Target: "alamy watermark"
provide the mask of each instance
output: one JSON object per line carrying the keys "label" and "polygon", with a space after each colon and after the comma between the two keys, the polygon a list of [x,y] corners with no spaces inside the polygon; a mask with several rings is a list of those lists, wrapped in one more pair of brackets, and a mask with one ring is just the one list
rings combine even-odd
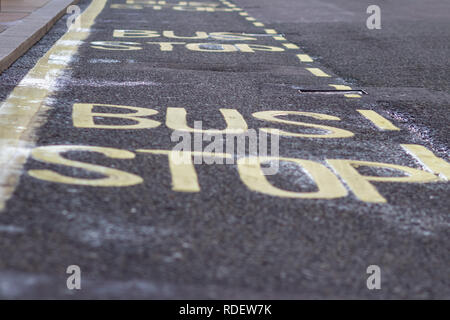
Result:
{"label": "alamy watermark", "polygon": [[380,290],[381,288],[381,268],[377,265],[369,265],[366,270],[367,274],[371,275],[367,278],[366,285],[369,290],[373,290],[375,289]]}
{"label": "alamy watermark", "polygon": [[77,265],[71,265],[67,267],[66,272],[66,273],[71,275],[67,278],[66,284],[68,289],[71,290],[80,290],[81,288],[81,268]]}
{"label": "alamy watermark", "polygon": [[[181,130],[176,130],[171,133],[171,141],[177,143],[170,153],[172,163],[177,164],[191,164],[193,159],[193,164],[236,164],[236,161],[240,159],[240,163],[244,162],[250,164],[254,165],[259,163],[260,159],[266,159],[267,166],[260,167],[264,175],[274,175],[278,172],[279,166],[277,159],[279,156],[279,130],[271,130],[270,134],[262,130],[258,132],[254,129],[234,129],[229,131],[207,130],[202,130],[202,121],[195,121],[193,130],[189,131]],[[203,145],[206,141],[207,145]]]}
{"label": "alamy watermark", "polygon": [[379,6],[377,5],[369,5],[366,10],[367,14],[371,15],[367,18],[366,23],[367,28],[372,30],[375,29],[381,29],[381,10]]}
{"label": "alamy watermark", "polygon": [[67,8],[66,13],[71,15],[67,18],[66,25],[69,31],[79,31],[81,28],[81,10],[79,6],[75,5],[71,5]]}

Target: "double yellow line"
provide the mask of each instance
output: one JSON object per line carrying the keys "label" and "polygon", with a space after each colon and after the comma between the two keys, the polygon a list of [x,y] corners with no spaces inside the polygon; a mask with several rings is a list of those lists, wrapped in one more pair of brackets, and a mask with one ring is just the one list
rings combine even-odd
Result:
{"label": "double yellow line", "polygon": [[[106,5],[107,0],[93,0],[87,9],[80,15],[80,29],[70,28],[36,64],[13,90],[4,102],[0,103],[0,210],[4,209],[6,202],[11,196],[22,172],[22,168],[28,156],[29,150],[33,145],[35,129],[43,122],[46,100],[54,91],[54,84],[67,67],[67,63],[77,52],[81,42],[89,36],[91,27],[97,17]],[[58,56],[65,58],[58,60]]]}

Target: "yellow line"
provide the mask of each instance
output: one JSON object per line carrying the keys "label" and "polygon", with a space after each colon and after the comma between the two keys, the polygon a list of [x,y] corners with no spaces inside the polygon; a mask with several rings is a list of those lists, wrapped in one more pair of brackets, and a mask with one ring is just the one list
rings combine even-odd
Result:
{"label": "yellow line", "polygon": [[273,29],[265,29],[265,32],[268,34],[277,34],[277,31]]}
{"label": "yellow line", "polygon": [[246,17],[245,19],[248,21],[256,21],[256,19],[252,17]]}
{"label": "yellow line", "polygon": [[351,90],[353,89],[349,86],[343,85],[329,84],[329,86],[333,87],[337,90],[343,90],[343,91],[347,90]]}
{"label": "yellow line", "polygon": [[47,53],[43,56],[14,89],[4,102],[0,103],[0,211],[4,208],[6,202],[12,194],[19,179],[24,164],[29,152],[23,146],[32,142],[33,129],[37,128],[43,119],[43,114],[47,97],[53,92],[52,84],[63,72],[67,65],[58,63],[52,63],[51,56],[63,51],[65,58],[70,58],[77,52],[80,41],[87,39],[90,27],[94,24],[95,19],[105,6],[107,0],[94,0],[82,14],[80,18],[81,24],[81,31],[71,29],[59,39]]}
{"label": "yellow line", "polygon": [[239,15],[244,16],[248,16],[248,13],[246,12],[239,12]]}
{"label": "yellow line", "polygon": [[262,27],[265,25],[263,23],[257,22],[252,23],[255,25],[253,26]]}
{"label": "yellow line", "polygon": [[296,55],[298,59],[302,62],[313,62],[313,60],[309,55],[305,54],[298,54]]}
{"label": "yellow line", "polygon": [[399,131],[400,129],[394,125],[388,120],[383,117],[376,112],[372,110],[360,110],[356,110],[361,114],[367,119],[372,122],[375,126],[381,130],[395,131]]}
{"label": "yellow line", "polygon": [[306,68],[306,70],[307,70],[313,74],[314,75],[318,77],[331,77],[331,76],[321,70],[322,69],[316,68]]}
{"label": "yellow line", "polygon": [[414,144],[401,144],[401,147],[408,153],[412,156],[427,170],[433,173],[438,175],[442,180],[448,181],[450,178],[450,164],[446,161],[434,155],[432,151],[423,146]]}
{"label": "yellow line", "polygon": [[280,41],[286,41],[286,39],[282,36],[274,36],[273,39]]}
{"label": "yellow line", "polygon": [[296,45],[291,43],[283,43],[284,46],[289,49],[298,49],[300,48]]}
{"label": "yellow line", "polygon": [[[340,90],[344,91],[348,90],[352,90],[353,89],[349,86],[343,85],[329,84],[329,86],[333,87],[337,90]],[[344,94],[344,97],[349,98],[361,98],[361,96],[360,94],[356,94],[353,93],[349,94]]]}

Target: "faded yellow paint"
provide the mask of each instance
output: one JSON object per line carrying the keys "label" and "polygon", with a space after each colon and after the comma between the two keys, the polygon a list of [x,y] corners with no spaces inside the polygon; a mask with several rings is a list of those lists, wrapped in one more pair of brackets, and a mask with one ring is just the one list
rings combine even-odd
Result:
{"label": "faded yellow paint", "polygon": [[314,75],[318,77],[332,77],[320,69],[318,68],[306,68],[306,70],[307,70],[313,74]]}
{"label": "faded yellow paint", "polygon": [[[53,89],[49,85],[50,79],[54,79],[66,69],[66,64],[53,64],[49,62],[51,56],[61,51],[67,56],[72,56],[78,51],[78,45],[73,44],[87,39],[90,33],[89,31],[96,17],[103,9],[107,0],[94,0],[80,16],[80,29],[71,28],[53,45],[28,73],[0,106],[0,154],[0,166],[4,173],[0,182],[0,210],[2,210],[7,199],[11,196],[19,177],[21,168],[26,159],[26,155],[17,155],[10,151],[11,156],[6,156],[6,150],[14,150],[19,148],[23,141],[31,142],[33,131],[38,125],[38,119],[43,119],[43,114],[40,113],[45,103],[46,98],[52,93]],[[46,84],[41,86],[37,84]]]}
{"label": "faded yellow paint", "polygon": [[[337,90],[342,91],[346,91],[351,90],[353,89],[349,86],[345,85],[329,84],[329,86],[333,87]],[[344,97],[349,98],[361,98],[361,96],[360,94],[350,93],[348,94],[344,94]]]}
{"label": "faded yellow paint", "polygon": [[97,178],[93,179],[77,178],[62,175],[52,170],[29,170],[28,174],[37,179],[57,183],[79,185],[97,187],[122,187],[136,185],[143,182],[142,178],[136,175],[130,173],[115,169],[83,162],[71,160],[64,158],[62,154],[68,152],[93,152],[100,153],[110,158],[117,159],[134,159],[136,155],[132,152],[120,149],[101,147],[68,145],[70,146],[45,146],[36,148],[32,150],[31,154],[34,159],[42,162],[81,169],[94,173],[106,176],[105,178]]}
{"label": "faded yellow paint", "polygon": [[180,192],[200,192],[200,187],[198,181],[198,177],[192,159],[193,156],[224,158],[231,158],[231,155],[222,153],[212,153],[196,151],[182,151],[166,150],[144,149],[139,149],[135,152],[147,153],[161,155],[168,155],[169,166],[172,182],[172,190]]}
{"label": "faded yellow paint", "polygon": [[234,109],[227,109],[223,108],[219,109],[225,120],[227,127],[222,130],[213,129],[203,130],[192,128],[188,126],[186,116],[187,118],[187,111],[183,108],[174,108],[171,107],[167,108],[166,121],[166,126],[172,130],[176,130],[190,132],[205,133],[236,134],[245,133],[248,129],[246,121],[238,111]]}
{"label": "faded yellow paint", "polygon": [[113,37],[124,38],[147,38],[160,37],[159,33],[157,31],[147,30],[127,30],[117,29],[113,31]]}
{"label": "faded yellow paint", "polygon": [[274,35],[273,38],[275,40],[280,41],[284,41],[286,40],[283,36],[279,35],[277,31],[273,29],[265,29],[265,32],[268,34]]}
{"label": "faded yellow paint", "polygon": [[137,10],[141,10],[145,7],[142,5],[124,4],[112,4],[111,3],[110,8],[115,9],[130,9]]}
{"label": "faded yellow paint", "polygon": [[366,110],[358,109],[357,111],[367,119],[373,123],[377,128],[383,131],[399,131],[400,129],[393,124],[388,120],[376,112],[372,110]]}
{"label": "faded yellow paint", "polygon": [[174,44],[175,45],[180,45],[187,44],[184,42],[146,42],[149,44],[155,44],[160,46],[160,50],[163,51],[173,51]]}
{"label": "faded yellow paint", "polygon": [[256,112],[252,114],[255,118],[271,122],[279,123],[318,129],[328,132],[324,134],[315,134],[297,133],[289,132],[272,128],[261,128],[260,130],[265,132],[282,135],[283,136],[306,138],[347,138],[355,135],[350,131],[329,126],[289,120],[281,119],[277,117],[291,115],[308,117],[319,120],[323,120],[340,121],[340,118],[325,114],[308,112],[292,111],[262,111],[260,112]]}
{"label": "faded yellow paint", "polygon": [[[342,178],[358,199],[365,202],[374,203],[386,203],[386,200],[370,182],[390,182],[413,183],[421,183],[438,181],[437,177],[431,173],[421,170],[399,165],[377,162],[376,162],[342,159],[328,159],[327,161]],[[366,176],[359,173],[356,169],[359,167],[386,168],[400,171],[407,176],[393,177]]]}
{"label": "faded yellow paint", "polygon": [[296,55],[298,59],[302,62],[313,62],[313,60],[309,55],[305,54],[298,54]]}
{"label": "faded yellow paint", "polygon": [[259,51],[278,52],[283,52],[284,50],[283,48],[272,46],[253,44],[235,44],[234,46],[239,49],[240,52],[254,53],[255,51]]}
{"label": "faded yellow paint", "polygon": [[[275,157],[255,157],[257,161],[249,161],[249,158],[242,158],[237,161],[239,175],[244,184],[252,191],[258,192],[269,195],[285,198],[322,199],[331,199],[343,197],[347,196],[347,191],[335,175],[327,168],[323,165],[313,161],[293,158]],[[266,178],[260,164],[269,161],[284,161],[293,163],[304,169],[316,184],[319,191],[311,192],[296,192],[283,190],[272,185]]]}
{"label": "faded yellow paint", "polygon": [[411,155],[428,170],[433,173],[437,175],[442,179],[446,181],[450,179],[450,164],[446,161],[434,155],[432,151],[429,150],[425,147],[420,145],[412,144],[401,144],[402,148]]}
{"label": "faded yellow paint", "polygon": [[[161,34],[157,31],[149,30],[128,30],[116,29],[113,33],[113,37],[122,38],[157,38],[163,36],[163,37],[179,39],[196,39],[194,40],[212,38],[218,40],[235,41],[254,40],[258,40],[254,37],[239,33],[225,32],[213,32],[209,33],[202,31],[196,31],[194,36],[178,36],[174,34],[174,31],[164,30]],[[117,45],[117,42],[109,42],[109,45]],[[100,42],[94,42],[100,45],[106,42]],[[137,45],[140,43],[134,43],[134,42],[130,44]],[[124,42],[129,44],[131,42]]]}
{"label": "faded yellow paint", "polygon": [[197,11],[213,12],[215,12],[219,10],[219,9],[214,8],[210,7],[197,7],[197,9],[196,7]]}
{"label": "faded yellow paint", "polygon": [[254,22],[253,25],[257,27],[262,27],[265,25],[263,23],[259,22]]}
{"label": "faded yellow paint", "polygon": [[142,47],[140,47],[140,43],[136,42],[111,41],[94,41],[92,42],[91,43],[91,47],[95,49],[106,50],[130,51],[137,50],[142,50]]}
{"label": "faded yellow paint", "polygon": [[296,45],[291,43],[283,43],[284,46],[289,49],[298,49],[300,48]]}
{"label": "faded yellow paint", "polygon": [[181,39],[207,39],[208,37],[208,33],[200,31],[195,32],[195,36],[176,36],[173,31],[163,31],[163,36],[168,38]]}
{"label": "faded yellow paint", "polygon": [[212,38],[218,40],[235,41],[254,40],[258,40],[254,37],[249,36],[237,33],[225,32],[212,32],[208,35]]}
{"label": "faded yellow paint", "polygon": [[333,87],[337,90],[348,91],[346,90],[351,90],[353,89],[349,86],[345,85],[329,84],[329,86]]}
{"label": "faded yellow paint", "polygon": [[[106,129],[123,129],[127,130],[134,129],[149,129],[158,127],[161,123],[157,121],[145,118],[144,117],[155,115],[159,112],[149,108],[142,108],[138,107],[104,104],[98,104],[78,103],[73,105],[73,113],[72,115],[74,127],[81,128]],[[95,124],[95,117],[131,120],[135,124],[107,125]],[[93,107],[106,107],[123,111],[132,111],[127,113],[115,113],[93,112]]]}
{"label": "faded yellow paint", "polygon": [[[235,52],[239,50],[233,45],[229,44],[204,43],[188,43],[190,44],[186,44],[186,48],[193,51],[208,52],[218,52],[216,53],[223,52]],[[215,49],[210,49],[204,48],[201,46],[214,46]],[[215,48],[219,48],[220,45],[220,50]]]}

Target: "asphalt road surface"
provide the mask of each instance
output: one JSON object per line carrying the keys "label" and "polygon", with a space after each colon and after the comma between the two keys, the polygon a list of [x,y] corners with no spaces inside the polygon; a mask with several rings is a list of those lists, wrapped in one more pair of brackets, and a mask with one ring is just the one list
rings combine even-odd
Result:
{"label": "asphalt road surface", "polygon": [[[121,298],[213,299],[419,298],[450,299],[449,159],[449,69],[450,5],[448,1],[380,1],[381,29],[366,28],[368,2],[345,0],[302,1],[286,0],[180,1],[82,0],[80,21],[67,32],[67,21],[76,21],[69,14],[62,18],[48,34],[0,77],[0,209],[0,298]],[[240,136],[267,133],[268,155],[251,153],[251,138],[243,154],[224,147],[233,134]],[[67,288],[67,270],[73,264],[81,269],[81,290]],[[171,157],[182,142],[191,138],[193,154],[184,147],[182,163]],[[369,289],[377,273],[366,272],[371,264],[380,268],[380,289]],[[198,142],[197,137],[208,128],[214,136],[215,150],[208,141]],[[279,168],[275,175],[262,175],[268,164]]]}

